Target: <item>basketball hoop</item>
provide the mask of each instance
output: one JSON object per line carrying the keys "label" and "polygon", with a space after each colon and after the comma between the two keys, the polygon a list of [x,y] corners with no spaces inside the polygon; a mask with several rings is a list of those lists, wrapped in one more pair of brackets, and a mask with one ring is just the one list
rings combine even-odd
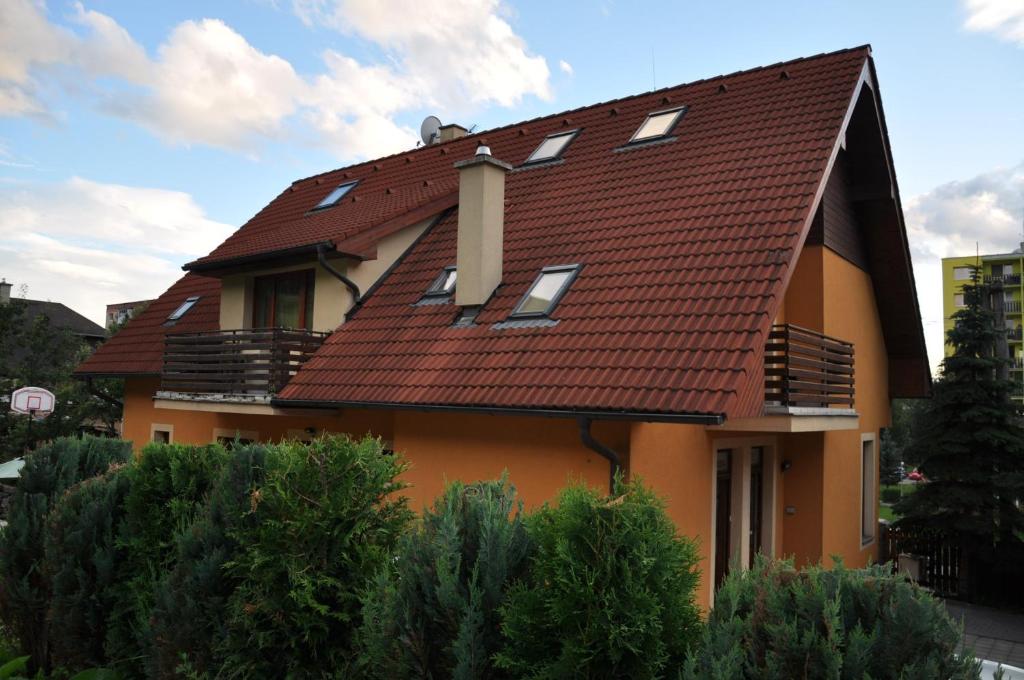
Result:
{"label": "basketball hoop", "polygon": [[53,412],[56,401],[54,394],[44,388],[28,386],[18,389],[12,393],[10,411],[30,416],[37,419],[44,418]]}

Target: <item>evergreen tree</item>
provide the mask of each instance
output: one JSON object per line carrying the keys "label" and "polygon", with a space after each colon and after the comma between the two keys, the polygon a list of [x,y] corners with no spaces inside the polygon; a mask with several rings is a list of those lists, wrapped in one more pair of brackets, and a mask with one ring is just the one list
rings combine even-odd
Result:
{"label": "evergreen tree", "polygon": [[995,355],[996,339],[1006,330],[997,326],[993,312],[984,304],[991,290],[976,281],[964,288],[965,307],[953,315],[954,325],[946,337],[954,352],[943,361],[941,378],[934,384],[933,397],[922,413],[907,455],[916,461],[927,482],[901,500],[896,511],[903,515],[899,525],[923,527],[939,531],[962,546],[968,571],[975,583],[981,569],[1019,568],[1024,538],[1024,431],[1011,396],[1012,383],[998,377],[1000,365],[1006,362]]}
{"label": "evergreen tree", "polygon": [[364,599],[364,621],[362,631],[365,674],[377,678],[449,678],[467,680],[510,677],[495,667],[492,657],[502,645],[498,609],[505,601],[509,582],[524,576],[531,547],[513,488],[505,479],[472,484],[452,483],[430,509],[424,511],[420,527],[401,538],[392,566],[383,571]]}

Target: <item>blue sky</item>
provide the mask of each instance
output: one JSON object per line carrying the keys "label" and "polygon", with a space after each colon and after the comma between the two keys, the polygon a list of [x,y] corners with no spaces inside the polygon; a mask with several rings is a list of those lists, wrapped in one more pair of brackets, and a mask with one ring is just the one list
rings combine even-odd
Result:
{"label": "blue sky", "polygon": [[0,5],[0,276],[28,288],[28,297],[61,300],[98,321],[107,302],[156,296],[179,275],[179,265],[209,250],[298,177],[412,146],[420,120],[428,114],[482,129],[659,87],[865,43],[873,47],[911,239],[930,351],[934,362],[942,351],[938,258],[975,249],[1010,250],[1018,244],[1024,212],[1024,2],[1020,0],[937,0],[914,2],[541,2],[374,0],[240,0],[236,2],[173,2],[4,0]]}

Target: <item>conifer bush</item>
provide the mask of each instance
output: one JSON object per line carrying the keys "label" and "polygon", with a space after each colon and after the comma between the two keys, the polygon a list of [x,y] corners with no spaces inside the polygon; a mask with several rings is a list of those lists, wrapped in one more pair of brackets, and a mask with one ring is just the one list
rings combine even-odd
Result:
{"label": "conifer bush", "polygon": [[527,527],[536,547],[527,576],[512,586],[506,605],[502,608],[504,644],[496,663],[515,677],[549,679],[570,677],[655,679],[678,667],[700,634],[701,620],[693,595],[698,581],[698,554],[693,542],[678,535],[661,499],[639,482],[618,483],[613,498],[581,485],[572,485],[560,493],[555,505],[547,505],[529,517]]}
{"label": "conifer bush", "polygon": [[0,534],[0,618],[19,641],[24,652],[31,655],[34,666],[45,666],[48,655],[46,616],[49,608],[50,584],[42,567],[46,518],[57,497],[79,481],[104,473],[111,464],[127,462],[131,456],[130,442],[85,436],[81,438],[59,438],[27,455],[8,514],[8,525]]}
{"label": "conifer bush", "polygon": [[69,489],[57,499],[48,517],[43,570],[51,584],[48,617],[49,646],[52,666],[74,671],[105,665],[103,644],[108,620],[116,602],[115,586],[123,551],[117,544],[117,531],[124,512],[124,501],[129,482],[125,467],[113,466],[106,474],[86,479]]}
{"label": "conifer bush", "polygon": [[687,662],[683,676],[687,680],[785,679],[789,678],[875,680],[911,678],[978,679],[979,664],[970,654],[957,658],[956,651],[961,634],[940,601],[882,565],[859,570],[813,567],[797,571],[788,562],[759,559],[752,570],[731,572],[719,590],[698,650]]}
{"label": "conifer bush", "polygon": [[150,623],[157,582],[174,566],[176,538],[190,526],[227,461],[228,452],[219,443],[202,446],[152,443],[146,446],[140,459],[125,471],[130,486],[124,501],[124,517],[118,533],[118,543],[121,553],[116,582],[112,585],[115,606],[107,626],[105,649],[108,659],[125,674],[140,677],[144,675],[144,662],[151,644]]}
{"label": "conifer bush", "polygon": [[502,644],[498,609],[504,603],[509,582],[524,575],[531,544],[523,522],[521,502],[516,501],[514,488],[504,479],[471,484],[451,483],[430,509],[425,510],[420,524],[400,540],[394,559],[379,576],[366,596],[362,634],[364,673],[374,678],[450,678],[465,680],[509,677],[507,673],[494,667],[493,657]]}
{"label": "conifer bush", "polygon": [[224,563],[239,551],[236,533],[240,525],[255,521],[251,511],[256,493],[263,484],[269,447],[263,444],[251,444],[234,448],[223,469],[212,486],[207,500],[193,524],[175,538],[173,566],[168,574],[156,584],[150,623],[151,644],[145,662],[147,676],[155,678],[177,678],[179,667],[184,667],[199,677],[217,672],[217,647],[225,635],[227,601],[234,589],[234,581],[224,575]]}

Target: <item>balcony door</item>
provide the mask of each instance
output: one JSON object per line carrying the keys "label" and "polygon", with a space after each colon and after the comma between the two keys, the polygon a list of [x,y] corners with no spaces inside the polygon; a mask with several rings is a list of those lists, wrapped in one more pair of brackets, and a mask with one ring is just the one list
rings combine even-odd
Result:
{"label": "balcony door", "polygon": [[774,437],[721,440],[716,441],[713,510],[714,547],[713,562],[714,586],[718,586],[732,567],[750,568],[757,553],[773,555],[775,539],[774,532],[778,477],[778,459]]}
{"label": "balcony door", "polygon": [[254,284],[253,328],[273,328],[312,329],[315,272],[311,269],[272,275],[255,277]]}

